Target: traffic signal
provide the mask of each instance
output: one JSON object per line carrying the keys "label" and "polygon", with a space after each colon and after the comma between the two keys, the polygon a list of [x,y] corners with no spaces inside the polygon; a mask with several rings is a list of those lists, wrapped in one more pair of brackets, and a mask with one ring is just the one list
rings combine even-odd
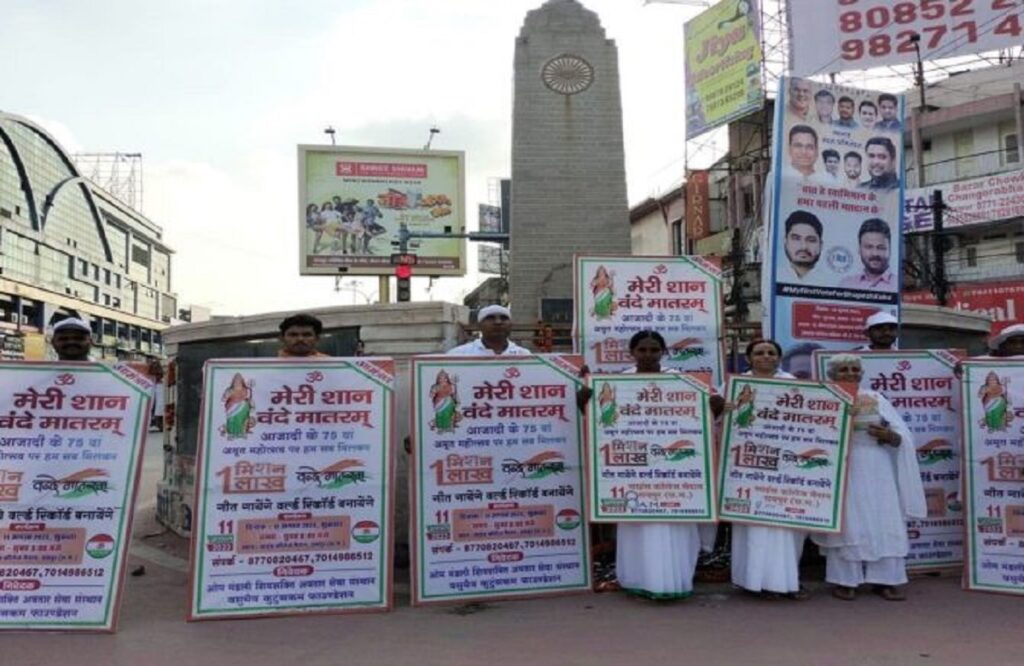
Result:
{"label": "traffic signal", "polygon": [[395,275],[397,283],[397,302],[407,302],[411,301],[411,286],[412,266],[405,264],[395,266]]}

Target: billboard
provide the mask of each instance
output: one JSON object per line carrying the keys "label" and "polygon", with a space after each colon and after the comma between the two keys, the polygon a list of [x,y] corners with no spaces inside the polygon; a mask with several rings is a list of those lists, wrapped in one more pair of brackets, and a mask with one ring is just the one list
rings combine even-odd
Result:
{"label": "billboard", "polygon": [[790,0],[786,3],[789,34],[789,60],[792,73],[806,76],[915,62],[917,56],[912,36],[918,35],[921,60],[929,60],[966,55],[1019,46],[1021,42],[1023,4],[1012,0],[925,0],[897,2],[856,3],[849,0]]}
{"label": "billboard", "polygon": [[849,348],[863,342],[863,322],[870,315],[882,309],[898,316],[899,306],[903,199],[903,144],[901,131],[887,121],[902,117],[903,101],[900,97],[799,78],[782,79],[776,109],[772,170],[772,190],[763,301],[769,310],[764,332],[787,350],[798,345],[832,349]]}
{"label": "billboard", "polygon": [[684,24],[687,137],[691,138],[760,108],[764,99],[761,73],[762,53],[760,38],[759,11],[755,0],[723,0]]}
{"label": "billboard", "polygon": [[502,226],[502,212],[501,207],[487,204],[479,204],[478,219],[478,229],[480,232],[499,233],[506,231]]}
{"label": "billboard", "polygon": [[907,190],[904,199],[905,204],[904,233],[934,230],[934,216],[931,207],[934,190],[941,191],[944,204],[954,210],[955,214],[945,215],[942,226],[946,229],[995,222],[1024,216],[1024,170],[1014,170],[1008,172]]}
{"label": "billboard", "polygon": [[502,275],[508,272],[509,259],[507,250],[498,245],[484,244],[478,244],[478,272],[485,274]]}
{"label": "billboard", "polygon": [[687,239],[698,241],[705,238],[710,234],[709,185],[709,178],[710,172],[706,170],[696,170],[690,172],[686,180],[685,189],[686,233]]}
{"label": "billboard", "polygon": [[[300,275],[391,275],[390,254],[398,250],[399,231],[404,224],[411,233],[463,234],[465,230],[464,152],[455,151],[431,151],[335,146],[302,146],[298,148],[299,167]],[[457,238],[412,239],[408,251],[418,256],[417,271],[425,275],[465,275],[465,239]]]}

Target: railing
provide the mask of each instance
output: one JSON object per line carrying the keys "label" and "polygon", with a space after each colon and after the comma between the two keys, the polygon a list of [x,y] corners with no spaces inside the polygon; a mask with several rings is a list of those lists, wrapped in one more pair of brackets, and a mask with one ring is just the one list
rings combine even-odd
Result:
{"label": "railing", "polygon": [[[1024,168],[1019,152],[998,149],[973,155],[926,163],[924,167],[924,186],[937,185],[950,182],[981,177]],[[919,188],[916,167],[912,165],[906,169],[906,188]]]}

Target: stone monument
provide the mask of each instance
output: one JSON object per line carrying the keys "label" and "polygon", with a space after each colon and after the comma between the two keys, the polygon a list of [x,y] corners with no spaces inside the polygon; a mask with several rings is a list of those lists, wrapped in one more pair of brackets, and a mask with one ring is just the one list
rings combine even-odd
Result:
{"label": "stone monument", "polygon": [[571,319],[574,253],[603,254],[630,254],[630,236],[625,176],[622,119],[616,45],[607,38],[596,13],[586,9],[576,0],[549,0],[541,8],[528,12],[515,47],[512,149],[511,246],[510,287],[512,313],[519,322],[530,322],[544,314],[551,323],[561,323],[567,313]]}

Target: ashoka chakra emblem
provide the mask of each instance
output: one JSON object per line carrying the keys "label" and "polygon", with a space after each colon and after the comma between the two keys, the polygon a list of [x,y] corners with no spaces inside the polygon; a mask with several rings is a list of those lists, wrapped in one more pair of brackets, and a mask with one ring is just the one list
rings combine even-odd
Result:
{"label": "ashoka chakra emblem", "polygon": [[591,65],[580,57],[569,55],[560,55],[548,61],[544,66],[541,73],[544,84],[550,89],[560,94],[571,95],[579,93],[587,89],[593,83],[593,69]]}

